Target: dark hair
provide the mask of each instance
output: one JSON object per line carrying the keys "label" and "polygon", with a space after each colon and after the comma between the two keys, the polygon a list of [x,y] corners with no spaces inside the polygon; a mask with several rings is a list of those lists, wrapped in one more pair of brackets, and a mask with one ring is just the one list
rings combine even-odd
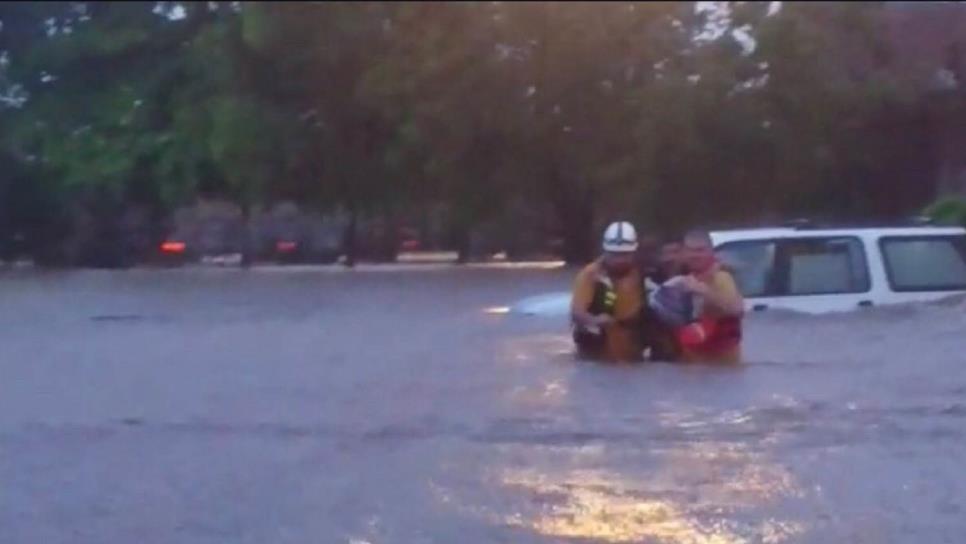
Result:
{"label": "dark hair", "polygon": [[701,229],[690,229],[684,236],[682,240],[686,241],[689,240],[700,240],[710,246],[713,246],[713,241],[708,231]]}
{"label": "dark hair", "polygon": [[664,246],[671,244],[681,244],[684,238],[681,232],[672,232],[667,234],[661,238],[661,245]]}

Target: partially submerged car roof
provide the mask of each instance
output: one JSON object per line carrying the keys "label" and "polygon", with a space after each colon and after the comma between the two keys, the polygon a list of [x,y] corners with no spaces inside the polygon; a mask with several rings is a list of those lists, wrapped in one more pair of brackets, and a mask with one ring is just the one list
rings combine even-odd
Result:
{"label": "partially submerged car roof", "polygon": [[716,230],[711,232],[712,239],[716,245],[734,241],[793,238],[802,237],[829,237],[852,236],[865,237],[870,236],[875,238],[894,236],[935,236],[966,235],[966,229],[952,226],[912,225],[908,226],[809,227],[766,227],[760,228]]}

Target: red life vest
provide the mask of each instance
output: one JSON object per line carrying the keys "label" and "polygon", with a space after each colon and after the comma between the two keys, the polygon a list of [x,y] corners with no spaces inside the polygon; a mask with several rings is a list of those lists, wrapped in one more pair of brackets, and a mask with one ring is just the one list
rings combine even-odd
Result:
{"label": "red life vest", "polygon": [[702,347],[702,349],[715,352],[728,350],[736,346],[741,342],[742,336],[742,322],[739,317],[727,316],[709,320],[715,323],[711,333]]}
{"label": "red life vest", "polygon": [[679,329],[677,333],[678,341],[684,346],[702,351],[713,352],[724,351],[732,348],[740,343],[742,336],[741,318],[728,316],[716,318],[704,317],[693,323]]}

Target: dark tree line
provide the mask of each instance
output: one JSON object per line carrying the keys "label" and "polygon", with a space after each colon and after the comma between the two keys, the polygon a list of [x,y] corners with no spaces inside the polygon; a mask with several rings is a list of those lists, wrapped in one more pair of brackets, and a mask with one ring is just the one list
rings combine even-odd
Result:
{"label": "dark tree line", "polygon": [[150,227],[141,235],[149,247],[162,238],[173,210],[205,195],[235,201],[246,218],[256,209],[287,199],[318,212],[347,214],[345,246],[351,260],[360,220],[411,216],[414,210],[443,210],[449,245],[468,257],[474,234],[487,229],[510,240],[521,235],[521,210],[538,219],[529,223],[538,236],[560,238],[565,258],[579,262],[593,253],[600,224],[621,215],[658,234],[691,225],[746,224],[806,215],[836,218],[891,218],[913,213],[935,197],[949,128],[965,117],[955,50],[942,68],[954,79],[945,88],[909,77],[901,47],[887,30],[890,7],[883,3],[834,4],[723,2],[705,10],[694,3],[458,3],[16,2],[0,4],[0,244],[6,257],[20,251],[47,262],[62,260],[64,241],[81,227],[118,246],[133,215]]}

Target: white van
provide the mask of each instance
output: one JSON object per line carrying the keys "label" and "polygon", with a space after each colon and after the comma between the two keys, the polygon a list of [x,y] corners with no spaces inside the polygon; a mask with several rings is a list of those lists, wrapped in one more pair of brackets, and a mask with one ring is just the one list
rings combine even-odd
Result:
{"label": "white van", "polygon": [[918,301],[933,301],[958,293],[966,293],[966,228],[922,226],[881,228],[814,228],[804,225],[796,227],[716,231],[711,234],[719,259],[731,268],[745,297],[748,311],[785,309],[811,313],[846,311],[866,307]]}
{"label": "white van", "polygon": [[[820,313],[856,310],[860,308],[918,301],[933,301],[966,291],[966,229],[954,227],[919,226],[879,228],[814,228],[805,224],[795,227],[713,231],[711,235],[720,260],[730,267],[745,297],[747,310],[760,312],[770,309],[784,309],[810,313]],[[510,312],[528,315],[569,316],[570,292],[559,292],[528,297],[510,307]]]}

